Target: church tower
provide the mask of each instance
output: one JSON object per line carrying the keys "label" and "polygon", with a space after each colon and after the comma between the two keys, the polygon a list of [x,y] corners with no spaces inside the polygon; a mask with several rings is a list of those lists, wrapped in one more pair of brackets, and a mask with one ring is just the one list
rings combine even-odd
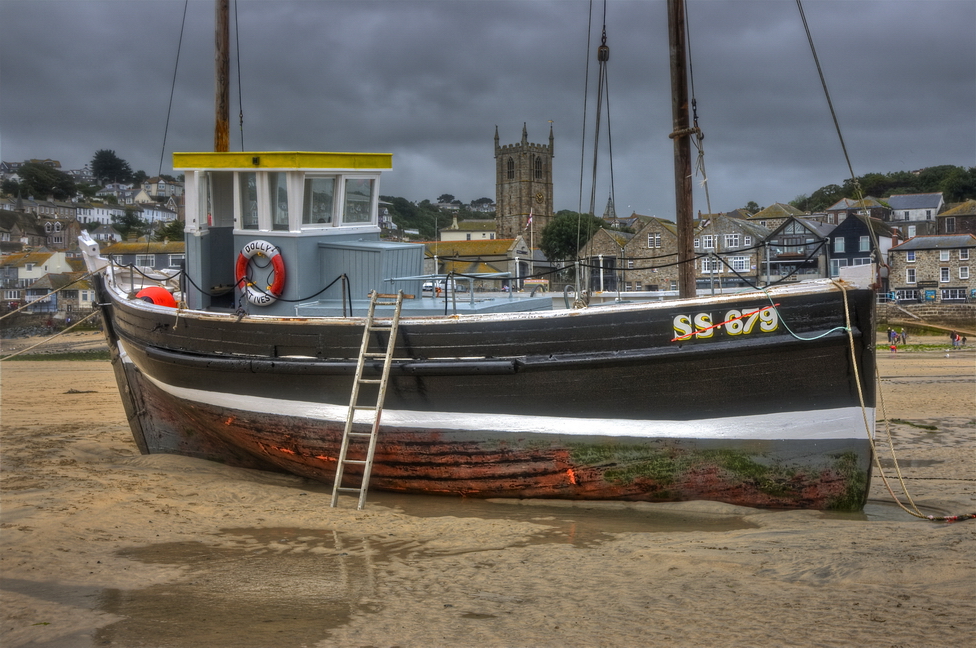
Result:
{"label": "church tower", "polygon": [[[553,218],[553,195],[552,162],[554,155],[554,139],[551,125],[548,145],[528,143],[527,126],[523,124],[521,143],[500,146],[497,125],[495,131],[494,142],[496,166],[496,229],[500,238],[514,238],[521,233],[528,243],[532,238],[537,248],[543,229]],[[530,214],[533,220],[529,224]]]}

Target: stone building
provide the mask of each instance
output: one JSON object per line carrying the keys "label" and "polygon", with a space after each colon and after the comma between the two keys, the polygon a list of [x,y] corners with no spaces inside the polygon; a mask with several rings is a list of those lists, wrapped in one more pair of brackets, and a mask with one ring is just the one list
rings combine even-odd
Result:
{"label": "stone building", "polygon": [[890,249],[888,257],[890,266],[889,282],[890,289],[900,302],[963,302],[976,300],[976,276],[971,272],[976,253],[976,234],[955,234],[951,235],[927,235],[917,236]]}
{"label": "stone building", "polygon": [[976,234],[976,200],[969,200],[962,203],[950,205],[943,213],[937,215],[937,234],[960,234],[965,233],[972,234]]}
{"label": "stone building", "polygon": [[524,124],[520,143],[500,146],[497,126],[495,131],[494,144],[496,167],[496,233],[500,239],[512,239],[521,235],[529,240],[541,238],[542,229],[549,223],[553,216],[553,177],[552,162],[554,155],[554,139],[551,125],[548,145],[529,143],[526,126]]}
{"label": "stone building", "polygon": [[626,244],[624,250],[624,260],[622,273],[625,290],[644,291],[660,291],[677,290],[678,272],[677,257],[678,259],[677,228],[675,222],[655,217],[640,216],[635,235]]}

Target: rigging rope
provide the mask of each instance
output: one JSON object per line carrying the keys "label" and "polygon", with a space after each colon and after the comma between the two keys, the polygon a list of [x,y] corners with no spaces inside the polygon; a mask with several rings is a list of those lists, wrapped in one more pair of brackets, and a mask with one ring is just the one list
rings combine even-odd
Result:
{"label": "rigging rope", "polygon": [[240,51],[240,38],[238,16],[238,4],[235,0],[234,5],[235,33],[235,38],[237,65],[239,100],[239,124],[241,136],[241,150],[244,151],[244,121],[241,76]]}

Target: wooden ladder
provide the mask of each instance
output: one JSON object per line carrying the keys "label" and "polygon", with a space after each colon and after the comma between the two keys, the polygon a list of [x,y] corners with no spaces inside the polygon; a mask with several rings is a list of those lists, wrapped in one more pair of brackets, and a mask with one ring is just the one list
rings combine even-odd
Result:
{"label": "wooden ladder", "polygon": [[[404,294],[402,290],[395,295],[381,294],[375,291],[370,292],[370,303],[362,340],[337,466],[330,507],[337,507],[339,492],[358,492],[358,501],[357,510],[363,510],[372,467],[383,405],[386,393],[391,362],[394,350]],[[362,478],[359,487],[341,487],[345,467],[349,465],[363,466]],[[374,414],[370,432],[353,432],[353,424],[356,411],[369,411]],[[378,395],[374,406],[358,404],[360,387],[365,384],[378,384]],[[367,359],[383,358],[382,376],[376,380],[363,378],[364,366]],[[372,332],[389,332],[385,352],[369,352],[369,346]],[[375,310],[377,306],[396,306],[389,325],[376,325],[375,320]],[[365,459],[351,459],[347,457],[352,441],[368,441]],[[378,301],[382,299],[390,299],[395,297],[395,301]]]}

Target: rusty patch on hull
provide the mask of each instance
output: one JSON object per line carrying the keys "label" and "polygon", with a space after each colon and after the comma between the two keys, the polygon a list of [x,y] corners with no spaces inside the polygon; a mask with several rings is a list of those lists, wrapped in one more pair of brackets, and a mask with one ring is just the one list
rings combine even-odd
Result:
{"label": "rusty patch on hull", "polygon": [[[583,437],[482,431],[429,430],[383,427],[369,487],[387,491],[486,497],[659,501],[711,500],[752,507],[860,510],[867,496],[871,453],[867,440],[757,441]],[[222,409],[174,398],[140,377],[137,381],[144,401],[143,422],[166,421],[164,428],[154,427],[155,435],[179,435],[178,442],[160,440],[150,452],[172,452],[213,459],[241,467],[278,469],[331,484],[344,423]],[[346,472],[349,487],[358,485],[359,476],[352,466]]]}

